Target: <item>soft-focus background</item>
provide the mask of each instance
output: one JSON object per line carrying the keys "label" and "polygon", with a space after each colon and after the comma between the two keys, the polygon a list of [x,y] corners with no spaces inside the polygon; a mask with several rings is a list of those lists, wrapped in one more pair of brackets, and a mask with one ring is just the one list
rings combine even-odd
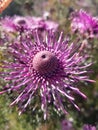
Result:
{"label": "soft-focus background", "polygon": [[[91,76],[92,79],[96,80],[96,84],[87,84],[89,85],[83,84],[87,87],[83,87],[81,86],[83,92],[87,95],[88,99],[84,100],[77,98],[77,103],[81,109],[80,113],[77,110],[73,109],[69,110],[69,115],[60,117],[55,114],[51,118],[51,120],[45,121],[38,119],[37,115],[32,114],[32,112],[28,111],[20,116],[18,115],[17,108],[11,108],[9,107],[10,101],[7,95],[4,95],[0,96],[0,130],[64,130],[60,128],[65,119],[66,120],[71,123],[72,126],[73,124],[73,129],[76,130],[82,130],[82,128],[83,124],[87,124],[96,125],[96,126],[98,130],[98,39],[95,39],[94,41],[89,44],[93,44],[94,48],[90,50],[90,54],[91,53],[93,58],[92,59],[95,63],[92,67],[93,72]],[[59,30],[63,30],[66,35],[70,32],[70,22],[69,18],[71,12],[77,9],[81,9],[81,8],[93,15],[98,17],[98,0],[13,0],[13,2],[9,5],[7,9],[3,11],[3,12],[0,16],[5,16],[7,15],[12,16],[16,14],[18,15],[25,16],[29,16],[27,15],[33,16],[37,16],[44,17],[47,19],[53,20],[59,24]],[[3,57],[1,51],[0,54],[0,59],[3,60]],[[65,120],[65,125],[66,125],[66,121]]]}

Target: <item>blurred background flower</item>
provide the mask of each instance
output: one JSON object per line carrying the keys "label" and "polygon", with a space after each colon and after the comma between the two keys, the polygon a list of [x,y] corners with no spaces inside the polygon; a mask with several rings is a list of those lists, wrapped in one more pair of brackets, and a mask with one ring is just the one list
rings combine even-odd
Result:
{"label": "blurred background flower", "polygon": [[87,39],[90,38],[98,37],[98,19],[95,17],[93,17],[89,14],[82,10],[78,10],[80,11],[77,11],[73,13],[72,12],[71,20],[72,18],[71,24],[71,28],[72,32],[77,33],[81,33],[79,34],[84,36],[82,37],[87,37]]}
{"label": "blurred background flower", "polygon": [[83,130],[96,130],[96,127],[91,125],[84,125],[83,128]]}

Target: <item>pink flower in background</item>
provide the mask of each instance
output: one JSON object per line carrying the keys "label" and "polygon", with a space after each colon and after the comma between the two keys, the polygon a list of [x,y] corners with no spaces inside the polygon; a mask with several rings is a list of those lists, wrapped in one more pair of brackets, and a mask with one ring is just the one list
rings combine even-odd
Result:
{"label": "pink flower in background", "polygon": [[4,18],[1,18],[0,23],[1,26],[5,32],[18,32],[18,28],[19,28],[23,27],[22,28],[27,30],[30,29],[32,30],[33,29],[49,30],[53,30],[56,31],[59,25],[57,25],[59,24],[55,22],[50,20],[45,20],[45,19],[40,17],[36,17],[26,16],[27,17],[22,16],[18,16],[8,17],[8,16]]}
{"label": "pink flower in background", "polygon": [[94,37],[98,36],[98,19],[92,16],[81,9],[80,11],[77,11],[72,14],[71,19],[71,28],[72,32],[77,32],[85,36],[93,38]]}
{"label": "pink flower in background", "polygon": [[46,20],[45,23],[45,29],[47,30],[51,30],[55,32],[55,30],[56,32],[59,25],[56,23],[50,20]]}
{"label": "pink flower in background", "polygon": [[97,130],[96,127],[91,125],[86,124],[83,126],[83,130]]}
{"label": "pink flower in background", "polygon": [[74,130],[72,122],[67,120],[63,120],[61,123],[61,130]]}

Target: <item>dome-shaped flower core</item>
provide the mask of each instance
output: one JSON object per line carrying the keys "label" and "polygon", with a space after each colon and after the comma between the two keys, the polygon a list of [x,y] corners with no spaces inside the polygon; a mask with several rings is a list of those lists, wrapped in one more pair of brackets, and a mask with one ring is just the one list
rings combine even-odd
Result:
{"label": "dome-shaped flower core", "polygon": [[26,21],[23,19],[20,20],[19,21],[18,19],[17,24],[22,25],[26,24]]}
{"label": "dome-shaped flower core", "polygon": [[54,56],[56,55],[51,52],[44,50],[45,51],[41,51],[36,54],[33,59],[33,68],[41,74],[49,74],[55,72],[55,71],[57,68],[58,64],[58,60],[56,56]]}

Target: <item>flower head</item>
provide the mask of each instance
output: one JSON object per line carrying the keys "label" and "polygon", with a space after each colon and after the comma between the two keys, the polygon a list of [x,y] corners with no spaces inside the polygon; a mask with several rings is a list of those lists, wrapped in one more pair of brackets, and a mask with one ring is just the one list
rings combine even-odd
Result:
{"label": "flower head", "polygon": [[74,130],[73,127],[73,125],[71,121],[67,120],[63,120],[61,123],[61,130]]}
{"label": "flower head", "polygon": [[98,19],[94,17],[93,17],[89,14],[82,10],[78,11],[77,11],[72,14],[72,18],[71,25],[72,32],[76,32],[77,30],[80,34],[84,35],[88,35],[87,36],[92,38],[93,37],[98,36]]}
{"label": "flower head", "polygon": [[19,94],[17,98],[11,104],[11,105],[18,104],[21,111],[21,112],[25,110],[28,105],[36,98],[36,95],[40,97],[41,108],[44,113],[44,117],[45,119],[48,114],[48,107],[52,104],[54,104],[54,108],[56,108],[58,112],[62,111],[63,113],[67,113],[64,104],[66,98],[71,103],[79,110],[78,106],[76,105],[74,99],[75,101],[74,94],[76,94],[82,96],[83,98],[87,98],[86,97],[82,92],[81,93],[77,85],[78,82],[87,81],[93,81],[88,79],[86,68],[90,66],[92,64],[90,63],[86,65],[84,65],[85,60],[85,56],[80,56],[80,53],[77,51],[76,44],[72,43],[69,45],[68,39],[67,37],[64,41],[63,37],[63,33],[61,33],[58,39],[59,40],[55,40],[57,39],[55,34],[51,31],[47,33],[46,31],[46,35],[41,38],[41,40],[38,34],[35,30],[33,34],[34,39],[31,38],[28,34],[23,37],[18,41],[17,41],[10,46],[10,50],[9,50],[12,55],[14,59],[14,61],[10,63],[6,62],[4,68],[6,68],[11,72],[6,72],[2,73],[2,76],[4,76],[6,80],[12,81],[11,82],[9,89],[6,89],[1,92],[0,93],[1,94],[8,91],[15,91]]}
{"label": "flower head", "polygon": [[38,17],[33,17],[29,16],[25,17],[21,16],[12,16],[14,17],[9,17],[1,18],[0,22],[1,26],[5,32],[17,32],[19,28],[23,27],[22,28],[27,30],[30,29],[35,29],[48,30],[52,29],[52,30],[56,31],[58,27],[58,24],[57,23],[52,21],[46,20],[44,18]]}
{"label": "flower head", "polygon": [[83,127],[83,130],[96,130],[96,127],[94,126],[85,124]]}

